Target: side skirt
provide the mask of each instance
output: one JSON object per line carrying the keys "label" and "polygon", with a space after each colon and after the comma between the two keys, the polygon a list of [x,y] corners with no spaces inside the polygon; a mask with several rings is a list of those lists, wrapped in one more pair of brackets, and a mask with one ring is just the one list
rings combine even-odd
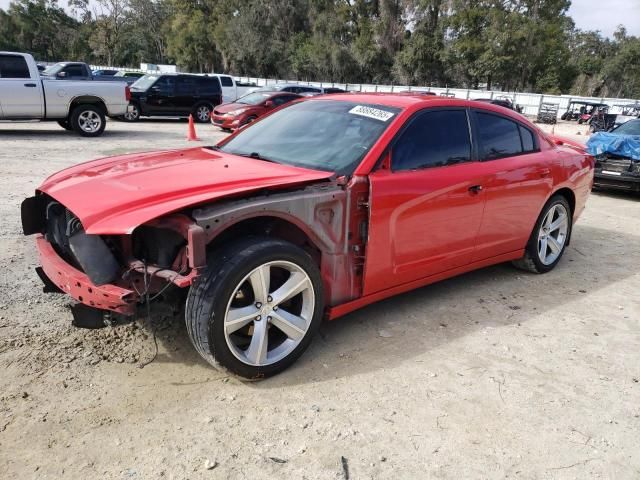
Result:
{"label": "side skirt", "polygon": [[424,286],[446,279],[465,273],[485,267],[521,258],[524,254],[524,250],[519,250],[503,254],[449,270],[433,275],[387,289],[362,297],[352,301],[329,308],[328,313],[328,319],[333,320],[372,303]]}

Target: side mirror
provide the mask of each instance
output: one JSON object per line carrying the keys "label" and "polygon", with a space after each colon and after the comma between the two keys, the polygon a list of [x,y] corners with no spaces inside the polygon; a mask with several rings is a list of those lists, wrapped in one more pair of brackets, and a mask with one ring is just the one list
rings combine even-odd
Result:
{"label": "side mirror", "polygon": [[271,101],[269,100],[265,102],[265,107],[270,108],[274,106],[274,103]]}
{"label": "side mirror", "polygon": [[59,78],[63,78],[67,77],[67,72],[61,71],[62,72],[58,72],[56,76]]}

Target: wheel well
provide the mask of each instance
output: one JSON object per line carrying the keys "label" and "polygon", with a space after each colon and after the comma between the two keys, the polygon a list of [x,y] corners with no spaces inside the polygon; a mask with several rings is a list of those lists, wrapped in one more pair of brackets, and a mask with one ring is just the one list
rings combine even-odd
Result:
{"label": "wheel well", "polygon": [[[554,195],[558,195],[562,196],[566,199],[569,204],[571,211],[571,216],[572,218],[575,211],[575,207],[576,201],[574,192],[568,188],[562,188],[553,193]],[[572,231],[574,229],[570,228],[566,244],[567,246],[571,243]]]}
{"label": "wheel well", "polygon": [[104,102],[101,98],[93,96],[81,96],[73,99],[70,104],[69,109],[70,114],[77,106],[81,105],[85,105],[89,104],[98,107],[105,113],[107,112],[106,106]]}
{"label": "wheel well", "polygon": [[571,189],[567,188],[562,188],[553,193],[555,194],[553,195],[560,195],[564,197],[567,201],[568,202],[571,209],[572,214],[572,216],[575,211],[575,207],[576,201],[574,192]]}
{"label": "wheel well", "polygon": [[199,106],[201,105],[205,105],[209,107],[213,110],[214,107],[212,102],[208,101],[200,101],[196,103],[193,108],[195,109]]}
{"label": "wheel well", "polygon": [[208,250],[210,251],[242,238],[259,235],[272,237],[287,241],[296,245],[308,252],[319,267],[320,265],[321,251],[308,235],[299,227],[291,222],[278,217],[268,216],[262,216],[244,220],[232,225],[214,238],[208,245]]}

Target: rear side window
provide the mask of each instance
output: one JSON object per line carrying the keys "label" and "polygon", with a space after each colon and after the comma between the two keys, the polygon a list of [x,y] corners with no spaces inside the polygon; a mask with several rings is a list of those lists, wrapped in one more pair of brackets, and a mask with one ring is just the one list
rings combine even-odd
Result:
{"label": "rear side window", "polygon": [[29,70],[26,61],[24,57],[12,55],[0,55],[0,78],[30,78]]}
{"label": "rear side window", "polygon": [[215,95],[220,93],[221,91],[220,83],[217,77],[201,77],[197,78],[198,88],[198,93],[203,96],[210,95]]}
{"label": "rear side window", "polygon": [[299,97],[295,96],[289,95],[281,95],[276,97],[272,98],[273,104],[277,106],[279,106],[289,102]]}
{"label": "rear side window", "polygon": [[231,77],[227,76],[221,76],[219,78],[223,87],[233,87],[233,81]]}
{"label": "rear side window", "polygon": [[464,110],[436,110],[422,113],[413,119],[407,128],[403,131],[394,144],[392,151],[392,167],[393,171],[404,170],[409,170],[450,165],[471,160],[471,143],[467,115]]}
{"label": "rear side window", "polygon": [[529,129],[519,125],[520,134],[522,142],[523,152],[532,152],[537,150],[537,149],[533,133]]}
{"label": "rear side window", "polygon": [[196,95],[197,86],[197,82],[196,78],[190,77],[179,77],[177,84],[176,91],[176,95],[191,96]]}
{"label": "rear side window", "polygon": [[520,136],[519,126],[517,123],[497,115],[475,112],[478,135],[479,155],[481,160],[488,160],[511,156],[519,154],[523,152]]}

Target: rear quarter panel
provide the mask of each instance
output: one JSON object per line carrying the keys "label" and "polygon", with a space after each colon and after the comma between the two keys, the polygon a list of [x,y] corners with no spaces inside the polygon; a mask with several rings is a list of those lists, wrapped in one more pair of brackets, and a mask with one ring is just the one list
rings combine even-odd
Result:
{"label": "rear quarter panel", "polygon": [[573,147],[560,147],[559,150],[563,164],[562,173],[563,177],[560,182],[559,188],[566,187],[571,189],[575,195],[576,203],[573,215],[573,221],[575,222],[583,211],[590,193],[593,186],[595,160],[592,156]]}

